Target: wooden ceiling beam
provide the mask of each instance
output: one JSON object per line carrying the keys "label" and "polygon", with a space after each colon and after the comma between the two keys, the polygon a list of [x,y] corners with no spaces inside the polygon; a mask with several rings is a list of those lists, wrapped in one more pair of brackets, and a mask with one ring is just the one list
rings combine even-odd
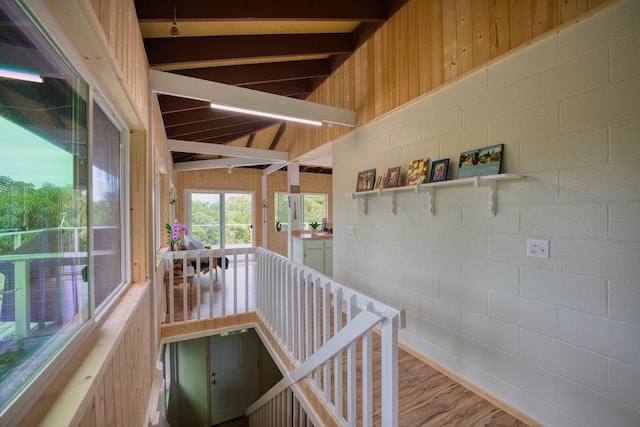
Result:
{"label": "wooden ceiling beam", "polygon": [[[214,169],[225,168],[242,167],[272,164],[272,162],[258,159],[244,158],[219,158],[221,159],[201,160],[196,160],[179,163],[174,165],[174,170],[179,171],[193,170]],[[283,165],[286,162],[277,162],[275,163]]]}
{"label": "wooden ceiling beam", "polygon": [[304,99],[313,91],[312,82],[311,80],[298,80],[296,81],[276,82],[243,86],[244,88],[265,92],[284,96],[301,98]]}
{"label": "wooden ceiling beam", "polygon": [[252,147],[255,140],[256,133],[251,133],[249,136],[246,146],[247,148],[251,148]]}
{"label": "wooden ceiling beam", "polygon": [[177,152],[212,155],[226,156],[248,158],[258,159],[276,162],[288,161],[288,153],[284,152],[260,149],[220,145],[173,139],[169,139],[167,143],[169,150],[173,152]]}
{"label": "wooden ceiling beam", "polygon": [[352,34],[289,34],[291,35],[222,36],[163,38],[145,39],[144,43],[148,59],[151,67],[165,67],[171,65],[221,61],[254,58],[268,58],[289,57],[297,55],[328,55],[341,54],[353,52]]}
{"label": "wooden ceiling beam", "polygon": [[246,115],[239,113],[231,112],[222,110],[212,109],[209,104],[206,108],[196,110],[184,111],[179,111],[171,113],[163,113],[163,119],[165,127],[169,128],[170,127],[190,124],[202,122],[220,123],[222,125],[237,123],[246,120]]}
{"label": "wooden ceiling beam", "polygon": [[210,109],[210,103],[205,101],[179,97],[162,94],[158,94],[158,99],[163,115],[191,111],[201,109],[203,110]]}
{"label": "wooden ceiling beam", "polygon": [[170,73],[151,70],[149,74],[152,92],[167,94],[206,101],[230,107],[282,116],[286,116],[288,120],[302,120],[332,123],[355,127],[356,112],[354,111],[272,94],[224,84],[216,83]]}
{"label": "wooden ceiling beam", "polygon": [[278,131],[274,137],[272,142],[269,148],[269,150],[275,150],[275,149],[279,143],[286,129],[286,122],[282,122],[279,127]]}
{"label": "wooden ceiling beam", "polygon": [[192,140],[201,140],[204,138],[218,138],[237,134],[240,132],[246,135],[247,133],[254,132],[265,127],[272,125],[279,122],[272,119],[259,118],[258,120],[251,119],[251,121],[248,121],[234,125],[221,128],[216,126],[217,127],[195,126],[196,125],[180,127],[180,129],[173,131],[176,128],[171,128],[167,129],[167,137],[176,139],[181,138]]}
{"label": "wooden ceiling beam", "polygon": [[238,118],[215,120],[207,120],[194,123],[175,125],[177,126],[166,127],[167,137],[173,138],[182,135],[187,135],[205,131],[209,131],[212,129],[220,129],[221,131],[232,130],[244,127],[254,126],[256,125],[260,126],[267,123],[273,123],[273,119],[252,115],[244,115]]}
{"label": "wooden ceiling beam", "polygon": [[317,77],[327,77],[330,73],[330,69],[327,60],[308,60],[306,61],[291,61],[261,64],[238,65],[177,70],[172,72],[179,74],[201,79],[232,85],[244,86],[254,84],[269,83]]}
{"label": "wooden ceiling beam", "polygon": [[178,3],[174,0],[135,0],[136,12],[140,22],[165,22],[173,20],[174,5],[177,7],[176,13],[178,22],[183,21],[204,20],[211,21],[215,20],[234,21],[269,20],[354,21],[384,21],[387,17],[384,4],[379,0],[280,0],[274,2],[243,0],[216,2],[197,0],[182,0]]}

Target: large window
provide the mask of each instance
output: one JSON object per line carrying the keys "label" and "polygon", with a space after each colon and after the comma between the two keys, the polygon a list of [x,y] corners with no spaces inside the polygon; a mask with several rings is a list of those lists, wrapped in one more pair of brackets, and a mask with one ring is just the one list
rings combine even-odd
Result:
{"label": "large window", "polygon": [[94,103],[88,85],[66,60],[37,24],[17,2],[3,0],[0,4],[0,155],[2,162],[0,170],[0,424],[13,413],[12,403],[19,399],[23,402],[38,390],[45,379],[42,375],[93,314],[96,306],[100,309],[126,279],[125,211],[123,197],[126,157],[126,147],[121,136],[126,134],[103,103]]}
{"label": "large window", "polygon": [[301,211],[300,218],[302,218],[302,224],[303,228],[309,228],[309,224],[314,223],[322,224],[323,218],[327,218],[327,194],[319,194],[303,193],[301,196],[300,207]]}
{"label": "large window", "polygon": [[212,248],[228,248],[249,247],[253,245],[253,197],[252,193],[218,192],[188,191],[187,195],[188,233],[195,239]]}
{"label": "large window", "polygon": [[[310,223],[314,223],[322,224],[323,219],[327,217],[328,206],[326,194],[301,193],[300,198],[300,204],[299,211],[296,216],[301,219],[300,226],[304,229],[308,229]],[[275,227],[276,231],[287,231],[289,224],[289,194],[276,192],[274,196],[275,216]]]}

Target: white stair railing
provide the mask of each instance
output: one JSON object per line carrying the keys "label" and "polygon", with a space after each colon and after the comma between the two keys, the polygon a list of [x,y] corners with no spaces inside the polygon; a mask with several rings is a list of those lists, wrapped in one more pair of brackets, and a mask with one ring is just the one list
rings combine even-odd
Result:
{"label": "white stair railing", "polygon": [[[275,253],[258,248],[258,314],[282,347],[298,367],[273,389],[274,394],[303,378],[307,378],[340,424],[347,426],[361,425],[366,427],[373,425],[373,413],[381,413],[380,424],[384,426],[398,426],[398,409],[397,402],[398,330],[404,327],[404,313],[342,285],[314,270],[295,263]],[[379,371],[373,367],[373,327],[379,328],[381,358]],[[360,380],[358,380],[357,347],[360,342]],[[361,413],[357,413],[357,400],[361,401]],[[379,404],[374,402],[374,393],[380,396]],[[257,409],[261,402],[257,402],[248,412]],[[343,369],[343,356],[346,357],[346,369]],[[346,397],[342,390],[346,380]],[[341,323],[346,317],[346,326]]]}
{"label": "white stair railing", "polygon": [[[339,424],[346,426],[373,426],[373,413],[380,415],[379,425],[393,427],[398,424],[398,330],[404,327],[404,312],[382,303],[343,285],[316,271],[262,248],[175,251],[162,254],[167,272],[163,288],[167,290],[166,300],[168,308],[165,324],[178,323],[255,311],[295,366],[273,390],[250,408],[247,415],[256,410],[272,396],[281,396],[288,387],[295,391],[299,380],[307,379],[317,395],[325,404]],[[379,343],[380,349],[375,350],[380,354],[379,369],[374,364],[374,342]],[[229,259],[229,269],[217,267],[217,259]],[[177,259],[182,267],[179,275],[174,274],[173,265]],[[205,275],[202,266],[207,260],[210,269]],[[184,267],[194,264],[193,270]]]}
{"label": "white stair railing", "polygon": [[[256,293],[249,288],[256,283],[255,266],[251,267],[257,250],[254,246],[245,248],[171,251],[159,255],[165,263],[164,290],[166,294],[167,314],[164,324],[170,324],[205,319],[256,311],[256,303],[250,299]],[[173,265],[177,265],[176,271]],[[228,269],[226,264],[228,259]]]}

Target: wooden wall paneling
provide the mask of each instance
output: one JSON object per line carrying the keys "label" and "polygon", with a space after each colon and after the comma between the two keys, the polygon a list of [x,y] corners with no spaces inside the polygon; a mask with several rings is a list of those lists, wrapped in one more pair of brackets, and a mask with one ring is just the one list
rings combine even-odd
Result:
{"label": "wooden wall paneling", "polygon": [[146,135],[146,131],[133,131],[130,135],[130,214],[131,228],[130,232],[131,256],[131,276],[133,282],[142,282],[148,280],[150,272],[150,264],[148,253],[150,226],[149,218],[151,218],[151,198],[148,190],[150,186],[148,168],[149,164]]}
{"label": "wooden wall paneling", "polygon": [[473,55],[473,66],[477,67],[487,62],[491,59],[491,47],[490,2],[484,1],[472,1],[473,34],[472,57]]}
{"label": "wooden wall paneling", "polygon": [[490,8],[490,15],[491,31],[490,35],[491,41],[491,57],[492,59],[508,51],[509,49],[509,36],[510,32],[509,27],[509,0],[492,0]]}
{"label": "wooden wall paneling", "polygon": [[457,15],[457,37],[458,41],[457,50],[458,75],[462,75],[473,68],[473,14],[471,4],[471,0],[458,0]]}
{"label": "wooden wall paneling", "polygon": [[116,4],[117,11],[116,20],[116,49],[114,53],[116,61],[119,65],[119,70],[122,74],[122,62],[124,58],[125,38],[127,35],[124,30],[124,23],[125,7],[124,0],[113,0]]}
{"label": "wooden wall paneling", "polygon": [[95,406],[96,426],[101,427],[106,426],[105,418],[105,398],[104,377],[100,379],[98,384],[95,396]]}
{"label": "wooden wall paneling", "polygon": [[429,13],[430,23],[430,41],[431,77],[431,89],[434,89],[444,83],[444,70],[443,47],[443,13],[442,0],[431,0]]}
{"label": "wooden wall paneling", "polygon": [[554,27],[554,20],[557,20],[557,4],[552,0],[533,0],[532,7],[532,31],[531,33],[532,37],[536,37],[550,30]]}
{"label": "wooden wall paneling", "polygon": [[362,115],[361,117],[357,117],[358,125],[367,123],[375,117],[376,105],[376,80],[375,43],[371,40],[364,45],[366,48],[366,74],[363,78],[367,86],[366,115]]}
{"label": "wooden wall paneling", "polygon": [[589,8],[589,4],[588,0],[560,0],[559,3],[559,14],[560,24],[568,22],[580,14],[586,12]]}
{"label": "wooden wall paneling", "polygon": [[354,52],[353,60],[354,68],[354,78],[353,82],[354,94],[354,110],[356,113],[357,121],[360,121],[368,116],[368,107],[369,95],[367,77],[368,64],[367,53],[368,51],[366,43]]}
{"label": "wooden wall paneling", "polygon": [[133,2],[126,0],[91,0],[90,4],[102,29],[108,47],[118,65],[117,71],[128,91],[129,98],[141,116],[142,123],[148,123],[148,64]]}
{"label": "wooden wall paneling", "polygon": [[135,374],[133,371],[131,352],[131,345],[130,341],[131,335],[128,328],[123,337],[121,356],[121,380],[124,384],[124,395],[127,398],[123,401],[124,405],[124,414],[125,420],[134,420],[134,398],[133,394],[135,389],[132,384],[135,382]]}
{"label": "wooden wall paneling", "polygon": [[106,370],[105,374],[103,378],[104,402],[104,406],[105,410],[104,415],[104,424],[108,426],[112,426],[116,425],[115,413],[116,403],[116,396],[114,393],[114,370],[113,363],[111,363]]}
{"label": "wooden wall paneling", "polygon": [[113,391],[114,395],[114,405],[110,408],[117,425],[122,425],[125,421],[123,414],[123,402],[124,396],[123,389],[124,383],[122,382],[120,358],[120,353],[121,349],[119,346],[111,362],[111,367],[113,374],[114,381],[113,383],[114,387]]}
{"label": "wooden wall paneling", "polygon": [[96,410],[95,399],[92,400],[88,409],[83,415],[82,419],[78,422],[79,427],[97,427],[96,418]]}
{"label": "wooden wall paneling", "polygon": [[130,328],[129,327],[125,334],[125,347],[126,363],[127,369],[124,373],[128,374],[127,379],[123,378],[127,383],[127,387],[128,391],[126,395],[130,397],[127,400],[127,412],[130,419],[135,421],[136,409],[140,407],[138,389],[141,383],[139,381],[139,374],[142,370],[142,366],[138,366],[138,361],[136,357],[138,355],[139,351],[134,341],[136,337],[136,319],[134,318]]}
{"label": "wooden wall paneling", "polygon": [[[335,105],[341,108],[353,109],[353,100],[351,97],[351,86],[352,78],[351,80],[349,65],[352,61],[346,61],[337,69],[338,73],[337,77],[338,81],[334,89],[331,93],[331,102],[327,105]],[[337,138],[339,134],[338,126],[329,126],[332,140]]]}
{"label": "wooden wall paneling", "polygon": [[383,92],[384,94],[384,79],[385,77],[383,72],[384,66],[383,48],[382,41],[383,36],[382,29],[378,29],[374,34],[372,42],[370,38],[369,43],[373,42],[374,50],[374,75],[373,73],[374,81],[374,94],[375,98],[374,111],[374,117],[378,117],[384,113],[383,105],[384,99]]}
{"label": "wooden wall paneling", "polygon": [[376,45],[376,58],[379,62],[379,67],[376,67],[376,81],[377,85],[376,90],[376,96],[378,99],[378,104],[376,110],[376,118],[390,110],[388,81],[390,77],[389,50],[388,46],[389,42],[389,29],[388,25],[385,25],[378,30],[378,37],[375,41]]}
{"label": "wooden wall paneling", "polygon": [[102,3],[106,3],[108,18],[103,24],[103,30],[107,36],[109,45],[111,52],[115,53],[118,39],[117,33],[118,31],[117,23],[118,7],[118,3],[113,0],[101,0]]}
{"label": "wooden wall paneling", "polygon": [[409,35],[408,33],[409,29],[408,8],[402,8],[393,16],[396,25],[393,31],[396,35],[393,56],[395,60],[396,68],[396,77],[394,81],[396,94],[393,108],[403,104],[409,101],[410,70],[411,66],[409,55],[410,53],[408,39]]}
{"label": "wooden wall paneling", "polygon": [[417,45],[418,55],[418,64],[420,89],[419,91],[420,95],[424,94],[431,90],[432,86],[431,71],[431,46],[430,35],[431,31],[430,18],[430,0],[416,0],[417,8],[416,12],[418,23],[418,27],[417,37],[415,41]]}
{"label": "wooden wall paneling", "polygon": [[510,0],[510,35],[510,48],[512,49],[532,39],[532,26],[533,22],[532,13],[532,7],[531,0]]}
{"label": "wooden wall paneling", "polygon": [[421,94],[421,76],[423,72],[421,67],[420,58],[419,44],[412,39],[418,38],[420,34],[420,20],[418,2],[410,2],[406,10],[407,19],[406,20],[406,31],[404,31],[404,45],[407,52],[407,68],[406,72],[408,77],[407,84],[407,100],[413,99],[417,97]]}
{"label": "wooden wall paneling", "polygon": [[[134,83],[132,73],[132,69],[133,55],[135,51],[133,47],[132,28],[132,12],[133,2],[129,1],[124,1],[123,9],[123,31],[125,35],[123,42],[124,46],[123,56],[121,64],[122,70],[129,83],[130,87],[132,87]],[[138,91],[132,90],[133,99],[135,99]]]}
{"label": "wooden wall paneling", "polygon": [[457,6],[458,1],[452,1],[445,4],[449,7],[444,7],[442,16],[443,40],[443,62],[444,82],[448,82],[454,79],[458,76],[458,30],[457,32],[458,20]]}
{"label": "wooden wall paneling", "polygon": [[350,101],[343,107],[352,110],[356,110],[356,86],[355,82],[356,66],[356,61],[353,59],[349,61],[346,61],[345,65],[348,73],[347,88],[346,88],[349,92],[348,100]]}

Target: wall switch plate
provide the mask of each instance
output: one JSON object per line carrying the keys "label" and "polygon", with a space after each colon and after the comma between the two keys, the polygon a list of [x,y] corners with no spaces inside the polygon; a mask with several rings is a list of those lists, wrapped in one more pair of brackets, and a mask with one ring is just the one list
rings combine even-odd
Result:
{"label": "wall switch plate", "polygon": [[355,226],[353,225],[349,225],[348,228],[348,234],[352,236],[355,236]]}
{"label": "wall switch plate", "polygon": [[534,257],[538,258],[549,259],[549,240],[543,240],[527,239],[526,253],[527,257]]}

